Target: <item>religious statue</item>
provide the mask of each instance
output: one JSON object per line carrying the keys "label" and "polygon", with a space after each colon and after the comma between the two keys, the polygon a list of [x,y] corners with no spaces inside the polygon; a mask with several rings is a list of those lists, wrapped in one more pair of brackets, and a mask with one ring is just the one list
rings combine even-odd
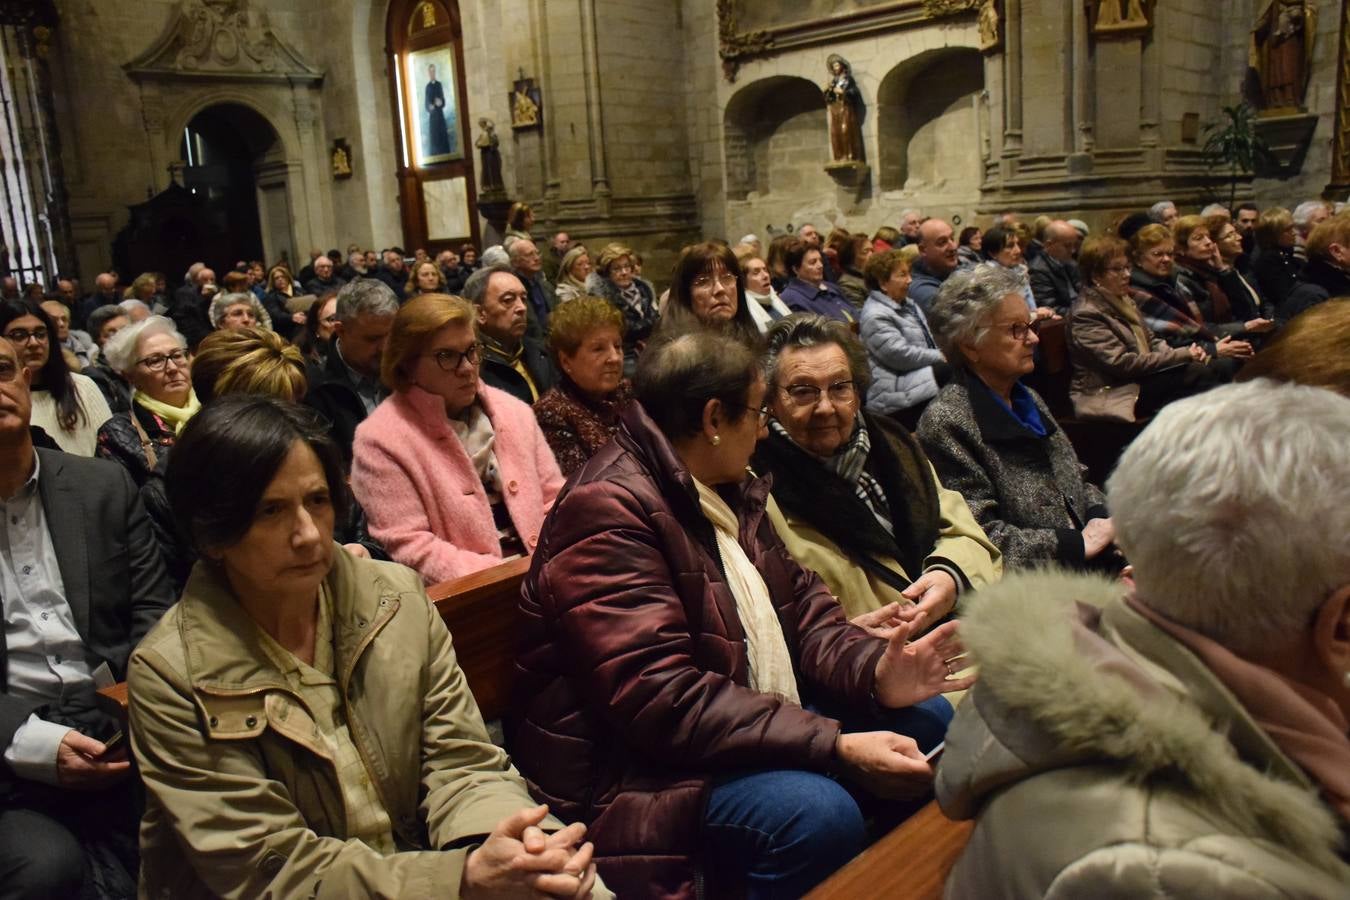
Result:
{"label": "religious statue", "polygon": [[334,142],[331,156],[332,174],[335,179],[343,179],[351,177],[352,173],[349,149],[345,141],[339,140]]}
{"label": "religious statue", "polygon": [[449,132],[444,112],[446,102],[443,85],[437,78],[436,66],[430,63],[427,67],[427,82],[425,86],[423,105],[428,117],[423,139],[423,155],[427,158],[446,156],[451,153]]}
{"label": "religious statue", "polygon": [[1256,73],[1260,84],[1259,105],[1262,110],[1302,107],[1311,71],[1312,54],[1317,18],[1317,4],[1311,0],[1267,0],[1252,29],[1248,63]]}
{"label": "religious statue", "polygon": [[1144,7],[1144,0],[1097,0],[1097,14],[1093,30],[1096,34],[1132,31],[1148,28],[1149,22],[1147,13]]}
{"label": "religious statue", "polygon": [[999,38],[1000,26],[998,6],[997,0],[983,0],[980,9],[978,19],[978,25],[980,40],[980,50],[985,51],[990,51],[998,49],[1000,42]]}
{"label": "religious statue", "polygon": [[530,95],[526,86],[521,85],[516,87],[512,95],[512,125],[516,128],[530,127],[539,124],[539,106]]}
{"label": "religious statue", "polygon": [[475,142],[480,151],[481,174],[480,179],[483,192],[488,193],[495,191],[504,190],[502,171],[502,164],[499,146],[499,139],[495,132],[495,126],[492,120],[480,117],[478,124],[482,132]]}
{"label": "religious statue", "polygon": [[862,154],[859,108],[861,104],[861,96],[851,72],[851,65],[839,54],[831,54],[826,61],[831,80],[824,85],[824,96],[827,106],[830,139],[832,158],[835,163],[859,161]]}

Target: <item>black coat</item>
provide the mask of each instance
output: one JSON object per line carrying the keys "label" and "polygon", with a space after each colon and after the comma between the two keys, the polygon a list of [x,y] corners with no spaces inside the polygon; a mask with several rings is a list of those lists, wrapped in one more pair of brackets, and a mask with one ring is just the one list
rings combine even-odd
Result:
{"label": "black coat", "polygon": [[1029,278],[1032,291],[1038,305],[1051,308],[1061,315],[1066,315],[1070,306],[1081,291],[1081,280],[1077,274],[1076,267],[1060,263],[1042,251],[1029,265]]}
{"label": "black coat", "polygon": [[1277,309],[1288,297],[1298,285],[1301,267],[1291,250],[1274,249],[1276,250],[1258,249],[1253,258],[1251,267],[1255,280],[1255,285],[1267,302]]}
{"label": "black coat", "polygon": [[407,299],[405,290],[408,278],[407,272],[395,273],[382,265],[371,276],[381,281],[391,288],[400,303]]}
{"label": "black coat", "polygon": [[[506,359],[501,353],[484,341],[479,375],[486,384],[504,391],[532,406],[538,398],[532,394],[525,379]],[[540,396],[550,389],[556,381],[556,374],[550,357],[542,342],[527,334],[523,339],[522,362],[529,373]]]}
{"label": "black coat", "polygon": [[329,425],[330,434],[342,452],[346,466],[350,470],[355,429],[365,420],[367,412],[335,343],[322,365],[311,364],[307,369],[308,389],[303,403],[319,413]]}
{"label": "black coat", "polygon": [[1295,317],[1300,313],[1330,298],[1350,296],[1350,274],[1327,261],[1319,258],[1310,261],[1303,271],[1301,280],[1283,303],[1278,306],[1276,312],[1276,320],[1282,324]]}
{"label": "black coat", "polygon": [[214,330],[208,315],[210,300],[195,292],[188,294],[184,292],[176,292],[173,297],[166,312],[186,341],[190,350],[194,351],[203,339]]}

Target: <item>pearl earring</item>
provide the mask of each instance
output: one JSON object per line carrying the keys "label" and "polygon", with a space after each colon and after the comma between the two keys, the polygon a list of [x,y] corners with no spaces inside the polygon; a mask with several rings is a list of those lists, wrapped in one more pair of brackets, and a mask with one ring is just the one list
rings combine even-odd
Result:
{"label": "pearl earring", "polygon": [[720,435],[714,434],[710,440],[711,445],[715,447],[720,445],[721,440]]}

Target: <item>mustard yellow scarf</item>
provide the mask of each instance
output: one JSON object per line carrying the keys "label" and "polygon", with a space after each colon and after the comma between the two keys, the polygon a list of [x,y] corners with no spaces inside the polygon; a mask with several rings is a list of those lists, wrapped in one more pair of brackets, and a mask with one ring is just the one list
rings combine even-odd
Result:
{"label": "mustard yellow scarf", "polygon": [[182,407],[175,407],[161,402],[154,399],[138,389],[133,392],[133,402],[143,407],[166,422],[173,426],[175,435],[180,435],[190,419],[200,410],[201,405],[194,393],[191,389],[187,401]]}

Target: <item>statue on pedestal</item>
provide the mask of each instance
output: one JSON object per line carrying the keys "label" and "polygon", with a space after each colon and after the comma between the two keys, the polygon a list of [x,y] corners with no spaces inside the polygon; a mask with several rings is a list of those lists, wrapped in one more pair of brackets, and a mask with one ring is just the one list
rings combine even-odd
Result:
{"label": "statue on pedestal", "polygon": [[1249,52],[1249,63],[1259,79],[1259,108],[1263,110],[1302,108],[1310,75],[1318,6],[1311,0],[1267,0],[1253,27]]}
{"label": "statue on pedestal", "polygon": [[862,100],[848,62],[839,54],[831,54],[826,61],[831,79],[824,85],[824,96],[827,106],[832,159],[835,163],[860,161],[862,154],[862,147],[859,112]]}
{"label": "statue on pedestal", "polygon": [[495,132],[495,126],[492,120],[480,117],[478,124],[482,132],[475,142],[480,152],[480,178],[481,188],[484,194],[504,190],[501,156],[499,146],[499,139]]}

